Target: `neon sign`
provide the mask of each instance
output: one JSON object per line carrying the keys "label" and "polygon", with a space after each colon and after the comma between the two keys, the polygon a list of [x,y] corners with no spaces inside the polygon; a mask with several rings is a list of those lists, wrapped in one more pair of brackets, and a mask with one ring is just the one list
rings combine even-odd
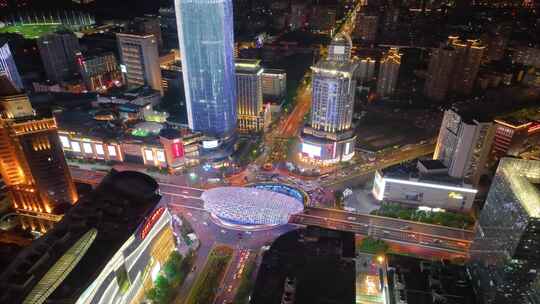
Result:
{"label": "neon sign", "polygon": [[154,225],[161,216],[164,213],[165,209],[164,207],[161,207],[157,209],[153,211],[153,212],[148,218],[144,224],[144,225],[140,233],[140,237],[144,240],[149,233],[153,227]]}

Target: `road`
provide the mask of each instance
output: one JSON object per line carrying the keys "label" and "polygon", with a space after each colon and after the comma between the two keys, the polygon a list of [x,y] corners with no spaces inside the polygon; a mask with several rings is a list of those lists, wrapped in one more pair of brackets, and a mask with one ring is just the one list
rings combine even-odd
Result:
{"label": "road", "polygon": [[327,187],[344,183],[372,173],[375,171],[407,161],[415,159],[421,156],[432,154],[435,148],[435,143],[431,142],[423,144],[419,144],[407,150],[397,149],[378,157],[374,161],[363,163],[359,165],[340,169],[335,171],[334,174],[320,180],[320,185]]}
{"label": "road", "polygon": [[312,208],[307,208],[303,214],[294,215],[291,219],[292,223],[304,225],[312,225],[327,228],[354,232],[355,234],[367,235],[388,241],[404,244],[423,246],[436,250],[445,251],[466,255],[474,235],[472,231],[402,220],[364,214],[351,213],[332,209]]}

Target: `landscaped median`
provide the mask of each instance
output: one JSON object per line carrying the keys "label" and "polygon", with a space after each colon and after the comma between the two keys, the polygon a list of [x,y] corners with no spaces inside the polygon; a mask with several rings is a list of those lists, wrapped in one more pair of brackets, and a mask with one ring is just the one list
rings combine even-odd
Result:
{"label": "landscaped median", "polygon": [[183,304],[195,304],[212,303],[218,291],[219,285],[233,254],[233,249],[226,246],[215,246],[209,254],[206,264],[196,280],[187,299]]}
{"label": "landscaped median", "polygon": [[256,257],[249,262],[246,266],[245,270],[242,275],[240,284],[237,290],[234,300],[234,304],[249,304],[249,297],[251,294],[255,284],[254,278],[252,277],[255,269],[256,263]]}
{"label": "landscaped median", "polygon": [[397,203],[383,202],[380,208],[371,212],[372,215],[375,215],[419,222],[430,224],[440,225],[450,227],[464,229],[472,229],[475,222],[473,218],[467,214],[445,211],[426,211],[418,209],[405,207]]}

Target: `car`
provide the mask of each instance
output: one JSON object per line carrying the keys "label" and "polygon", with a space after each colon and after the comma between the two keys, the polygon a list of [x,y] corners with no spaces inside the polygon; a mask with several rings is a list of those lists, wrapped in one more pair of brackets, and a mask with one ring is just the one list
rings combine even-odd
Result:
{"label": "car", "polygon": [[356,219],[356,217],[352,217],[351,216],[347,217],[347,220],[351,221],[355,221]]}
{"label": "car", "polygon": [[409,225],[401,227],[402,230],[410,230],[411,228],[411,226],[407,226]]}
{"label": "car", "polygon": [[208,226],[208,224],[205,220],[203,223],[203,225]]}
{"label": "car", "polygon": [[226,231],[222,229],[221,228],[221,233],[226,234]]}

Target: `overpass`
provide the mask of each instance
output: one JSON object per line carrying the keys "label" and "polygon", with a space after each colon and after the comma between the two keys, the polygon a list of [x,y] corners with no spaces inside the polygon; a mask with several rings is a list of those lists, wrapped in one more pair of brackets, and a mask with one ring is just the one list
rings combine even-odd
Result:
{"label": "overpass", "polygon": [[303,214],[298,214],[291,217],[290,222],[296,224],[318,226],[325,228],[347,231],[391,242],[412,245],[459,254],[465,256],[467,255],[471,243],[474,237],[474,231],[453,228],[385,217],[363,214],[352,213],[338,210],[318,208],[307,208]]}

